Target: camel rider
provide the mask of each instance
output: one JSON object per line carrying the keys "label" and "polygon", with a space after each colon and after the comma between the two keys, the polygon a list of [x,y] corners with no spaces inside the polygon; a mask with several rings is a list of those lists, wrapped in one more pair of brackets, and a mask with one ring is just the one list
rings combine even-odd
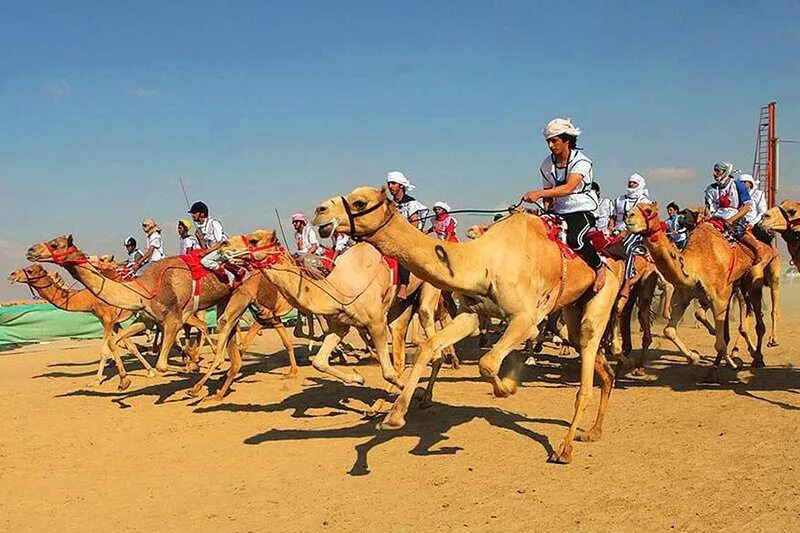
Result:
{"label": "camel rider", "polygon": [[128,236],[124,241],[124,245],[128,254],[128,258],[126,262],[126,266],[131,266],[143,257],[143,253],[137,247],[137,243],[136,239],[132,236]]}
{"label": "camel rider", "polygon": [[142,222],[142,229],[147,235],[147,247],[142,256],[134,262],[131,268],[133,272],[138,272],[144,265],[156,262],[164,258],[163,247],[163,242],[161,230],[153,220],[149,218],[145,218]]}
{"label": "camel rider", "polygon": [[[416,188],[405,175],[399,171],[392,171],[387,173],[387,185],[395,206],[401,215],[405,218],[418,229],[422,230],[425,218],[428,208],[407,193]],[[398,298],[405,299],[408,293],[408,286],[410,278],[410,271],[400,264],[398,267]]]}
{"label": "camel rider", "polygon": [[611,220],[614,208],[611,199],[601,197],[601,190],[597,181],[593,181],[591,184],[591,193],[595,196],[598,206],[593,212],[596,220],[595,224],[595,228],[601,231],[607,236],[609,235],[611,228]]}
{"label": "camel rider", "polygon": [[308,221],[305,215],[301,213],[295,213],[292,217],[292,224],[295,230],[295,239],[297,250],[295,258],[300,259],[309,255],[320,255],[323,251],[316,234],[312,226],[308,224]]}
{"label": "camel rider", "polygon": [[456,232],[457,220],[449,214],[451,207],[445,202],[440,201],[435,203],[433,208],[435,215],[430,228],[425,232],[429,234],[432,233],[440,240],[452,242],[459,242]]}
{"label": "camel rider", "polygon": [[748,224],[752,229],[753,235],[759,240],[767,244],[771,244],[773,240],[773,236],[761,229],[758,224],[761,220],[768,209],[768,206],[765,194],[759,187],[760,184],[749,174],[741,174],[738,179],[746,186],[751,197],[751,209],[745,217]]}
{"label": "camel rider", "polygon": [[667,206],[667,213],[668,217],[666,221],[666,233],[668,238],[675,244],[678,249],[682,251],[685,247],[687,243],[687,230],[679,213],[681,208],[674,202],[670,202]]}
{"label": "camel rider", "polygon": [[595,224],[594,210],[598,208],[598,203],[590,192],[593,178],[592,161],[576,147],[577,138],[581,132],[569,119],[559,118],[553,120],[544,128],[543,133],[551,153],[543,162],[540,169],[544,189],[528,191],[523,197],[524,201],[533,203],[543,198],[547,207],[562,218],[567,226],[567,244],[580,255],[596,273],[594,292],[600,291],[605,283],[606,273],[603,261],[587,239],[586,234]]}
{"label": "camel rider", "polygon": [[331,238],[333,250],[334,254],[332,260],[335,265],[337,259],[348,249],[349,249],[354,243],[345,232],[335,231]]}
{"label": "camel rider", "polygon": [[200,243],[196,237],[190,233],[191,223],[188,219],[180,219],[177,224],[177,232],[180,239],[179,254],[184,255],[192,250],[201,249]]}
{"label": "camel rider", "polygon": [[225,267],[226,264],[221,260],[221,254],[219,250],[223,243],[227,242],[228,238],[223,229],[222,223],[216,219],[209,217],[209,210],[207,205],[203,201],[198,201],[191,206],[188,212],[192,217],[196,225],[195,236],[202,250],[199,254],[201,257],[201,264],[207,269],[215,271]]}
{"label": "camel rider", "polygon": [[718,161],[713,168],[714,182],[705,189],[705,204],[704,217],[722,220],[729,229],[734,238],[749,250],[754,256],[754,264],[760,263],[762,259],[757,241],[753,235],[747,233],[747,224],[746,217],[752,208],[752,201],[748,188],[740,181],[733,178],[734,165],[726,161]]}
{"label": "camel rider", "polygon": [[637,173],[633,173],[628,179],[627,190],[625,193],[617,197],[614,202],[614,210],[612,218],[614,222],[613,233],[616,235],[622,234],[626,232],[625,218],[628,212],[639,204],[651,204],[652,202],[649,197],[649,193],[646,187],[645,179]]}

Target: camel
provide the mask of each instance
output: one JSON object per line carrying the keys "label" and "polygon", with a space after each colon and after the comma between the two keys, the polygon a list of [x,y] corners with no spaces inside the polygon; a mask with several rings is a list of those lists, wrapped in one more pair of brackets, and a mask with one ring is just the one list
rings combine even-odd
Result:
{"label": "camel", "polygon": [[[119,325],[132,317],[132,313],[106,304],[86,289],[77,291],[70,290],[57,273],[52,275],[39,264],[35,263],[10,273],[9,282],[26,284],[43,298],[59,309],[74,312],[91,312],[103,325],[103,336],[100,362],[95,379],[90,385],[99,385],[103,380],[103,373],[110,353],[118,369],[120,391],[125,389],[131,384],[123,363],[113,346],[117,343],[114,335]],[[129,351],[140,361],[146,370],[149,378],[154,376],[152,367],[142,356],[133,342],[126,338],[124,342]]]}
{"label": "camel", "polygon": [[480,374],[491,382],[496,396],[505,397],[516,392],[517,384],[511,376],[500,376],[500,367],[506,356],[518,345],[538,335],[538,324],[555,310],[563,309],[570,339],[579,350],[581,357],[581,382],[570,427],[563,441],[549,458],[554,462],[570,463],[579,423],[592,393],[593,374],[597,373],[601,381],[601,399],[595,424],[589,431],[580,435],[579,440],[590,441],[599,439],[614,380],[612,371],[598,348],[621,286],[622,263],[610,260],[606,285],[596,294],[590,293],[596,276],[587,264],[548,238],[545,224],[539,217],[523,213],[515,213],[496,223],[480,239],[458,243],[437,240],[418,231],[398,213],[386,196],[386,189],[359,187],[346,196],[328,199],[317,207],[313,224],[319,227],[320,236],[326,237],[338,230],[371,244],[384,254],[395,258],[413,273],[438,288],[459,294],[462,302],[460,312],[449,325],[422,344],[417,360],[405,385],[386,418],[378,425],[379,429],[397,429],[405,426],[405,417],[423,371],[429,362],[441,360],[440,349],[478,332],[480,313],[507,319],[509,325],[500,339],[479,361]]}
{"label": "camel", "polygon": [[[108,278],[89,262],[85,254],[75,246],[72,236],[61,235],[49,241],[32,245],[26,255],[30,261],[51,262],[63,267],[96,296],[110,305],[134,312],[142,312],[158,323],[163,330],[163,339],[156,366],[158,372],[166,372],[168,356],[176,340],[177,333],[185,323],[200,329],[202,335],[208,338],[207,324],[194,316],[192,278],[189,268],[180,257],[167,257],[150,265],[141,275],[130,281],[123,282]],[[199,284],[199,296],[196,309],[203,310],[217,304],[218,309],[223,308],[230,294],[230,287],[212,274],[203,277]]]}
{"label": "camel", "polygon": [[[412,278],[408,298],[404,301],[397,298],[397,285],[392,282],[393,275],[390,266],[375,248],[365,243],[355,245],[339,258],[333,272],[325,278],[317,279],[298,266],[281,245],[272,230],[257,230],[249,234],[232,237],[221,249],[225,257],[236,262],[242,262],[260,270],[268,280],[274,284],[289,303],[301,311],[324,317],[328,327],[321,348],[312,359],[312,365],[318,370],[349,384],[364,384],[364,377],[355,370],[349,373],[330,366],[329,356],[352,326],[365,329],[378,356],[383,377],[391,385],[399,387],[399,375],[403,370],[405,362],[405,335],[413,303],[412,298],[423,284],[420,279]],[[435,335],[434,312],[419,316],[427,337]],[[368,411],[369,415],[376,414],[384,402],[381,398]],[[388,351],[387,325],[391,331],[393,348],[391,359]]]}
{"label": "camel", "polygon": [[[250,276],[233,292],[223,314],[217,318],[217,346],[215,358],[205,374],[190,391],[190,395],[197,396],[211,375],[221,363],[225,353],[229,353],[230,365],[225,382],[215,395],[215,400],[222,400],[242,365],[241,351],[245,351],[256,335],[265,327],[273,327],[280,337],[289,357],[290,368],[285,377],[289,378],[297,376],[298,371],[292,339],[280,318],[295,309],[270,281],[259,271]],[[249,307],[257,309],[253,313],[255,320],[239,346],[231,340],[239,321]]]}
{"label": "camel", "polygon": [[[753,354],[753,366],[764,366],[761,350],[761,340],[765,329],[760,311],[760,282],[746,279],[754,267],[751,256],[738,244],[731,246],[722,234],[709,223],[701,223],[695,229],[683,253],[668,239],[658,215],[658,203],[652,204],[641,204],[626,214],[626,224],[629,231],[646,235],[645,244],[659,271],[675,288],[670,319],[664,331],[665,336],[673,342],[691,365],[699,362],[699,354],[687,347],[677,334],[677,325],[691,301],[698,298],[702,304],[711,308],[714,316],[714,327],[716,358],[707,378],[712,381],[723,358],[734,369],[741,368],[741,362],[732,360],[726,349],[730,340],[728,328],[729,308],[735,282],[743,282],[756,312],[756,329],[759,334],[756,349]],[[765,250],[763,255],[767,260],[771,259],[769,251]]]}

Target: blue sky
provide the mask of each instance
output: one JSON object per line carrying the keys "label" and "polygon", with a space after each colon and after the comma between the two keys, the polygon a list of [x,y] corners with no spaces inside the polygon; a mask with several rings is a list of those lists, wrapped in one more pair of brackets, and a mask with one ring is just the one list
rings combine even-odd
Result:
{"label": "blue sky", "polygon": [[[149,215],[165,226],[168,253],[178,246],[171,227],[186,209],[177,178],[185,178],[191,200],[204,198],[231,233],[275,224],[274,209],[309,212],[318,201],[364,184],[380,184],[387,170],[404,170],[418,185],[418,198],[429,204],[443,198],[456,207],[490,207],[514,201],[525,191],[538,185],[537,168],[547,151],[539,131],[554,116],[571,116],[583,130],[582,144],[595,163],[596,176],[607,192],[618,194],[633,170],[648,176],[650,192],[658,199],[697,202],[714,160],[729,158],[748,171],[752,164],[758,108],[772,100],[779,102],[779,135],[800,140],[800,2],[605,2],[168,2],[6,2],[0,24],[0,117],[0,208],[5,215],[0,231],[0,268],[9,271],[24,263],[21,253],[29,244],[68,231],[89,252],[122,252],[121,241],[128,233],[140,237],[139,221]],[[783,196],[800,196],[800,145],[785,145],[782,155]],[[24,294],[1,284],[0,297]]]}

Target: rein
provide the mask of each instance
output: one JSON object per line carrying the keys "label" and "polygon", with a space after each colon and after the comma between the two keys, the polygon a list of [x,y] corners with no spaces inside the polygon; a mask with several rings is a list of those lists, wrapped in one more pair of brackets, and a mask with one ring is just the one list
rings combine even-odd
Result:
{"label": "rein", "polygon": [[340,198],[348,218],[348,222],[350,230],[349,234],[353,239],[357,241],[373,235],[385,227],[391,220],[395,213],[393,210],[389,210],[389,216],[373,231],[359,235],[356,233],[355,226],[355,219],[371,213],[377,210],[384,205],[389,205],[390,201],[387,199],[374,205],[366,210],[355,213],[353,212],[351,207],[344,196],[341,196]]}
{"label": "rein", "polygon": [[776,206],[781,214],[785,220],[787,227],[787,229],[780,232],[783,236],[785,240],[790,241],[796,241],[800,240],[800,231],[793,228],[800,226],[800,219],[794,220],[790,219],[788,214],[786,210],[779,205]]}

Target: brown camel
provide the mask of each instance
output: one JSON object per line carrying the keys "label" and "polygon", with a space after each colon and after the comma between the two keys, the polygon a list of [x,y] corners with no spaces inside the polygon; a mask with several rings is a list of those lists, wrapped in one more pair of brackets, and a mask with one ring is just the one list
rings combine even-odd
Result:
{"label": "brown camel", "polygon": [[323,238],[338,230],[375,245],[383,254],[394,257],[414,274],[438,287],[461,295],[462,307],[453,322],[424,343],[408,380],[390,412],[378,428],[397,429],[405,425],[405,417],[423,371],[430,361],[441,356],[438,350],[478,332],[480,313],[508,319],[508,325],[502,337],[479,361],[480,374],[491,381],[495,394],[504,397],[516,392],[516,382],[512,377],[499,375],[501,363],[511,351],[525,341],[536,338],[538,324],[552,312],[563,308],[570,339],[581,353],[581,381],[571,425],[564,440],[550,458],[554,461],[570,462],[579,422],[591,396],[593,375],[596,371],[601,381],[601,396],[597,419],[593,427],[579,438],[589,441],[599,439],[613,383],[613,373],[598,348],[620,287],[622,263],[611,260],[608,281],[598,294],[590,293],[596,276],[584,261],[566,252],[548,237],[544,222],[538,217],[521,213],[514,214],[495,224],[479,239],[461,243],[453,243],[434,239],[419,232],[401,216],[387,198],[385,189],[360,187],[345,197],[331,198],[317,207],[314,222]]}
{"label": "brown camel", "polygon": [[[143,312],[162,327],[163,339],[156,367],[161,372],[168,371],[167,360],[180,329],[185,323],[200,329],[201,335],[208,336],[206,323],[194,317],[192,276],[188,267],[180,257],[167,257],[150,265],[141,275],[131,281],[121,282],[108,278],[89,262],[85,254],[76,247],[71,236],[58,236],[50,241],[35,244],[28,249],[27,256],[30,261],[51,262],[64,267],[96,296],[110,305],[134,312]],[[203,310],[217,304],[220,314],[230,294],[230,288],[212,273],[202,278],[199,284],[199,299],[196,309]]]}
{"label": "brown camel", "polygon": [[[216,401],[223,398],[242,365],[241,351],[245,351],[257,334],[265,327],[271,327],[275,329],[288,353],[290,368],[285,377],[295,377],[298,372],[293,343],[290,335],[280,318],[294,309],[290,303],[281,295],[276,286],[257,270],[250,276],[233,292],[223,314],[217,318],[217,346],[215,358],[205,374],[191,390],[190,394],[196,397],[214,371],[222,362],[225,353],[229,353],[230,365],[225,382],[215,395]],[[235,334],[240,319],[249,307],[254,310],[254,320],[240,346],[234,340]]]}
{"label": "brown camel", "polygon": [[[617,321],[622,341],[620,362],[623,368],[631,368],[631,374],[639,377],[647,375],[644,365],[647,358],[652,341],[652,326],[655,316],[653,301],[659,278],[655,265],[644,256],[635,256],[634,260],[636,266],[637,274],[635,278],[631,280],[631,292],[627,298],[620,297],[616,305],[618,310]],[[630,358],[632,347],[631,324],[634,305],[636,306],[638,322],[642,331],[642,347],[638,358],[631,365]]]}
{"label": "brown camel", "polygon": [[[52,275],[39,264],[35,263],[15,271],[9,277],[9,282],[26,284],[43,298],[59,309],[74,312],[91,312],[103,325],[103,336],[100,362],[95,379],[90,385],[99,385],[103,380],[103,374],[108,356],[112,356],[119,372],[119,389],[124,390],[131,384],[123,363],[117,352],[112,347],[116,342],[114,335],[120,324],[132,317],[132,313],[109,305],[96,297],[86,289],[75,291],[68,288],[57,273]],[[133,342],[129,339],[124,339],[126,347],[142,364],[147,371],[148,378],[154,376],[152,367],[142,356]]]}
{"label": "brown camel", "polygon": [[[258,269],[274,284],[291,305],[302,311],[324,317],[328,329],[319,352],[312,358],[312,365],[318,370],[333,376],[349,384],[363,384],[365,378],[354,370],[348,373],[330,366],[329,361],[330,354],[352,327],[365,328],[377,353],[384,378],[388,383],[399,387],[399,374],[403,371],[405,360],[405,338],[407,319],[403,319],[404,327],[395,327],[395,322],[404,317],[412,302],[410,297],[403,301],[397,298],[397,285],[392,283],[392,272],[386,261],[374,247],[364,243],[357,244],[340,257],[331,274],[321,279],[313,278],[287,254],[271,230],[258,230],[249,234],[233,237],[220,249],[229,260],[242,262]],[[429,318],[421,324],[430,338],[435,334],[432,309]],[[421,279],[412,278],[408,296],[414,295],[422,285]],[[392,332],[392,358],[388,351],[387,325]],[[384,400],[380,399],[369,411],[373,414],[377,412]]]}
{"label": "brown camel", "polygon": [[[716,358],[708,377],[714,379],[718,367],[723,358],[733,368],[740,368],[741,362],[732,360],[726,349],[730,340],[728,328],[729,307],[734,284],[741,281],[746,288],[751,303],[759,310],[756,315],[763,333],[763,318],[760,314],[760,285],[747,277],[754,268],[751,255],[738,243],[731,246],[722,234],[709,223],[702,223],[696,227],[683,253],[668,239],[658,215],[658,204],[641,204],[626,214],[626,223],[629,231],[646,235],[645,243],[659,271],[675,288],[670,319],[664,331],[665,336],[674,343],[691,364],[699,363],[699,354],[689,349],[678,336],[676,326],[692,300],[699,299],[702,304],[711,308],[714,316],[714,326]],[[757,349],[753,355],[753,366],[764,366],[759,340]],[[770,250],[762,250],[766,262],[771,259]]]}

